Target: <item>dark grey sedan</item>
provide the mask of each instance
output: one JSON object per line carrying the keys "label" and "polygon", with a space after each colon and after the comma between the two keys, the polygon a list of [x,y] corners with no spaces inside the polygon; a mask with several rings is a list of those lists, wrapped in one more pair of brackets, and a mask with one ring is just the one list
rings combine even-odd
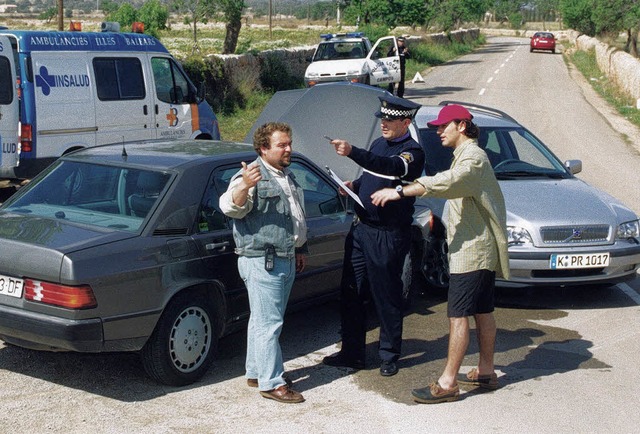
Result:
{"label": "dark grey sedan", "polygon": [[[218,339],[244,325],[249,315],[247,293],[238,274],[230,221],[218,210],[218,196],[226,190],[230,178],[239,170],[241,161],[251,162],[257,156],[251,145],[210,141],[122,144],[86,149],[64,156],[0,207],[0,339],[27,348],[87,352],[140,351],[145,369],[153,379],[171,385],[186,385],[201,377],[212,362]],[[342,263],[344,236],[352,220],[337,187],[324,171],[300,154],[293,154],[291,169],[305,191],[310,254],[305,272],[297,277],[289,307],[297,307],[333,295],[338,289]]]}

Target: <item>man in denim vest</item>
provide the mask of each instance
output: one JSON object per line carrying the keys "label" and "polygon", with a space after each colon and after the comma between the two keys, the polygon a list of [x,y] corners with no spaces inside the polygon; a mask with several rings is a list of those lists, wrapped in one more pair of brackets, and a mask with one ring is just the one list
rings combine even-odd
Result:
{"label": "man in denim vest", "polygon": [[285,123],[267,123],[258,128],[254,135],[254,147],[259,157],[249,165],[243,162],[241,171],[231,180],[228,190],[220,197],[220,207],[224,214],[234,219],[233,232],[238,258],[239,273],[247,288],[251,313],[248,326],[247,337],[246,378],[249,386],[258,388],[263,397],[286,403],[304,402],[303,396],[292,389],[289,381],[283,377],[284,367],[279,338],[282,329],[284,315],[296,272],[301,272],[305,268],[307,250],[303,192],[287,169],[291,162],[292,145],[291,128]]}

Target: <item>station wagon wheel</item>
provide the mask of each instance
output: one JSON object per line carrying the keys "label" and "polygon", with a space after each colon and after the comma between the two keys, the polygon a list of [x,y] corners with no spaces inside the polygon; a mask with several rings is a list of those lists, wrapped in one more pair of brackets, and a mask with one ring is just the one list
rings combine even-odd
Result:
{"label": "station wagon wheel", "polygon": [[443,238],[432,236],[428,236],[424,243],[422,259],[420,269],[425,279],[428,286],[434,289],[443,290],[448,289],[449,283],[448,246],[446,240]]}
{"label": "station wagon wheel", "polygon": [[156,328],[141,352],[143,365],[147,373],[156,381],[173,386],[181,386],[190,384],[196,381],[205,374],[213,360],[217,345],[217,334],[213,314],[214,310],[209,302],[202,297],[191,294],[183,294],[176,297],[166,308],[157,324]]}

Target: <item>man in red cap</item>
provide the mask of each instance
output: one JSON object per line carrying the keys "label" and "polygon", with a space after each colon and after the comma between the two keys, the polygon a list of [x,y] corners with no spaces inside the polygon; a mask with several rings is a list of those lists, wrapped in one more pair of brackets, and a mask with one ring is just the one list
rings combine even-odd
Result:
{"label": "man in red cap", "polygon": [[[450,332],[447,362],[444,371],[438,380],[427,387],[413,390],[412,394],[415,401],[421,403],[437,403],[457,400],[459,396],[459,383],[495,390],[499,384],[494,369],[494,357],[496,326],[493,315],[495,276],[509,279],[506,228],[506,210],[503,196],[486,153],[478,145],[479,128],[472,122],[472,116],[467,109],[459,105],[447,105],[440,111],[437,119],[427,124],[437,129],[443,146],[453,148],[453,161],[450,169],[432,176],[421,177],[411,184],[404,186],[401,192],[390,188],[379,190],[371,195],[372,203],[382,207],[405,196],[428,196],[448,199],[445,210],[449,251],[450,282],[448,296],[448,312]],[[458,374],[470,339],[469,316],[474,316],[480,353],[478,366],[466,374]]]}

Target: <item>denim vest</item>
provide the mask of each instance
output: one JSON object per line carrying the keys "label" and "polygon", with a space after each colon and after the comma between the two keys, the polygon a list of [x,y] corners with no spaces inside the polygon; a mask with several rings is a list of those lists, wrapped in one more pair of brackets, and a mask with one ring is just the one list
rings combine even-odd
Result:
{"label": "denim vest", "polygon": [[[264,256],[266,245],[271,245],[275,247],[277,256],[284,257],[292,257],[297,253],[308,253],[306,242],[302,247],[295,249],[295,245],[293,229],[294,225],[289,202],[284,191],[268,169],[263,164],[259,157],[257,160],[262,177],[254,190],[254,202],[252,210],[242,219],[234,219],[233,234],[236,246],[235,253],[249,257]],[[297,183],[293,174],[289,171],[288,175],[295,186],[295,193],[304,212],[304,196],[302,188]]]}

